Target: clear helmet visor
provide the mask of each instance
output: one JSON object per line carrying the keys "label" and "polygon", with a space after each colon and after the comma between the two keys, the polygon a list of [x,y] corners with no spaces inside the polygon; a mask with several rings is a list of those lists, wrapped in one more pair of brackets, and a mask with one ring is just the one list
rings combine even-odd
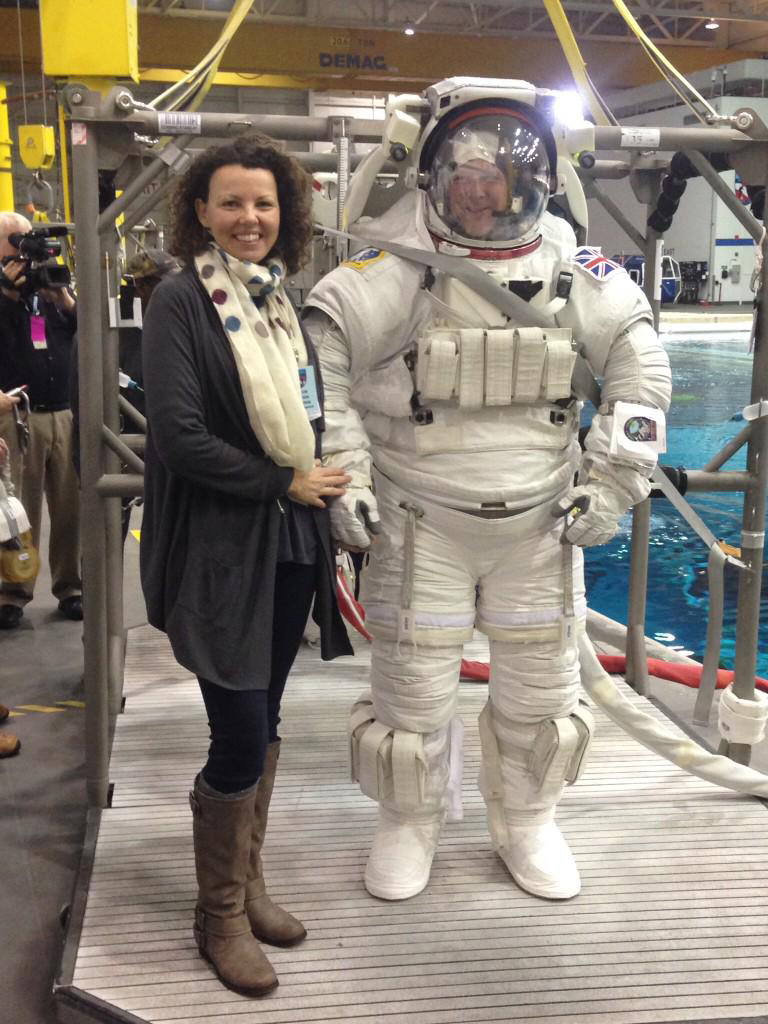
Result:
{"label": "clear helmet visor", "polygon": [[429,166],[427,216],[428,225],[435,234],[453,241],[485,243],[492,242],[516,243],[529,234],[540,220],[548,202],[551,170],[544,141],[534,126],[521,117],[504,113],[483,113],[450,126],[436,147]]}

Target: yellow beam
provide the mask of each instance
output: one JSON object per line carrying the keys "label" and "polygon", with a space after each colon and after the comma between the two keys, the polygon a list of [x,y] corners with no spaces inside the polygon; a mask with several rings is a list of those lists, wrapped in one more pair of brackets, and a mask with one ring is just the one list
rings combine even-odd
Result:
{"label": "yellow beam", "polygon": [[15,203],[13,189],[12,162],[12,148],[13,144],[9,125],[8,108],[6,100],[6,83],[0,83],[0,211],[8,212],[15,210]]}
{"label": "yellow beam", "polygon": [[57,97],[57,115],[61,176],[61,183],[63,199],[65,223],[71,223],[72,219],[70,202],[69,169],[69,160],[67,146],[66,126],[64,109]]}
{"label": "yellow beam", "polygon": [[[454,74],[524,78],[541,86],[570,87],[571,75],[559,44],[554,37],[485,37],[419,33],[409,38],[400,32],[347,30],[295,24],[267,24],[250,21],[243,24],[226,52],[219,73],[269,77],[250,81],[252,85],[304,88],[355,89],[370,91],[412,91],[417,87]],[[146,68],[171,70],[194,67],[218,36],[222,25],[218,20],[171,17],[139,12],[139,61]],[[658,73],[643,57],[637,42],[580,39],[581,52],[599,91],[647,84],[658,80]],[[754,48],[729,49],[704,45],[672,45],[662,47],[665,56],[684,73],[763,55],[765,43],[759,40]],[[0,7],[0,71],[19,72],[17,9]],[[28,70],[40,70],[40,30],[36,11],[22,10],[25,64]]]}

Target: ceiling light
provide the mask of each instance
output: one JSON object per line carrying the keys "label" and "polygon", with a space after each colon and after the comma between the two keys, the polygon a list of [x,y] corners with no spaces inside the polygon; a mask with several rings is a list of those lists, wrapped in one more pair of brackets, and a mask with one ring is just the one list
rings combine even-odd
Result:
{"label": "ceiling light", "polygon": [[415,27],[413,22],[410,18],[405,20],[404,24],[403,31],[405,35],[411,36],[415,34]]}
{"label": "ceiling light", "polygon": [[720,27],[719,23],[714,17],[710,17],[708,21],[705,24],[705,29],[711,30],[715,30]]}

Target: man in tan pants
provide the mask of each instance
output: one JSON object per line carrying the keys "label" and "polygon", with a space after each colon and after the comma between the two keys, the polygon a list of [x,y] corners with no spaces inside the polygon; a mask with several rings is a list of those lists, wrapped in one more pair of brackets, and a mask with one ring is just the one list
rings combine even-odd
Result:
{"label": "man in tan pants", "polygon": [[[53,593],[65,618],[82,620],[79,529],[79,493],[73,461],[73,430],[68,398],[69,363],[76,326],[75,299],[67,288],[30,290],[25,284],[30,264],[20,257],[17,237],[32,230],[28,220],[14,213],[0,213],[0,388],[6,392],[23,386],[29,399],[28,444],[23,452],[12,411],[0,415],[0,434],[10,449],[13,484],[30,520],[34,544],[39,547],[43,495],[46,499],[51,523],[49,554]],[[33,584],[14,584],[0,583],[0,628],[9,629],[20,625],[24,606],[33,598]]]}

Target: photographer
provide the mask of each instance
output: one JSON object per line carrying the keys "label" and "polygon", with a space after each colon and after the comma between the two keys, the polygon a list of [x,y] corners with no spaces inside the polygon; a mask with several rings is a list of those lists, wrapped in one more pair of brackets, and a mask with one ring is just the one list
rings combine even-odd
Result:
{"label": "photographer", "polygon": [[[7,393],[21,387],[29,398],[28,443],[21,455],[21,470],[13,482],[23,502],[32,526],[34,545],[39,546],[43,493],[47,500],[51,526],[49,556],[53,592],[62,616],[74,620],[82,619],[80,565],[78,484],[72,461],[73,429],[68,397],[69,364],[76,327],[75,299],[64,282],[67,276],[65,269],[49,263],[47,257],[56,250],[56,244],[36,235],[25,244],[22,238],[33,230],[25,217],[8,211],[0,214],[0,390]],[[22,619],[24,606],[32,599],[32,586],[4,583],[0,587],[0,629],[16,628]],[[14,414],[0,414],[0,434],[12,452],[12,466],[18,465],[19,439]]]}

